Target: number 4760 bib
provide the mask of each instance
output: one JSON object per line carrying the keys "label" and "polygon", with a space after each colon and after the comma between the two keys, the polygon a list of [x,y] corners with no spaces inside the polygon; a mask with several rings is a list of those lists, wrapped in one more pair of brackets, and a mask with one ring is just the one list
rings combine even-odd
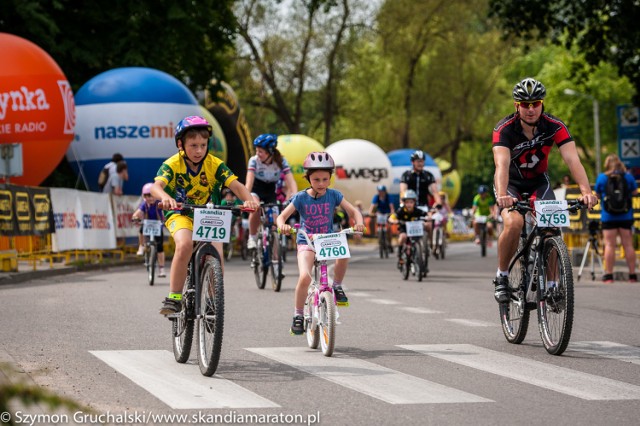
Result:
{"label": "number 4760 bib", "polygon": [[316,258],[319,260],[329,260],[346,258],[350,258],[350,254],[348,246],[346,234],[340,233],[336,233],[332,234],[322,234],[314,238],[314,245],[316,252]]}

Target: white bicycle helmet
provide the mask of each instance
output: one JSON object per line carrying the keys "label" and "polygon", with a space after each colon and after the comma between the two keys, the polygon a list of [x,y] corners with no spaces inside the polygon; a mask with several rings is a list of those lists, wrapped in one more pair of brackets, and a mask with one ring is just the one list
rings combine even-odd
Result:
{"label": "white bicycle helmet", "polygon": [[303,168],[308,171],[311,170],[327,170],[331,171],[335,168],[335,164],[333,158],[326,152],[310,152],[307,156],[303,164]]}
{"label": "white bicycle helmet", "polygon": [[415,191],[410,189],[407,189],[401,198],[402,201],[409,199],[417,200],[417,195]]}

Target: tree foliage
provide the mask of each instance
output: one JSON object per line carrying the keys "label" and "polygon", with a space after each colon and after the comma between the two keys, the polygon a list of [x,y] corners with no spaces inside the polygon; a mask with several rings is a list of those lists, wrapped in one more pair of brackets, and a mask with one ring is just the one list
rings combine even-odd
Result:
{"label": "tree foliage", "polygon": [[75,90],[95,75],[110,69],[127,66],[139,66],[155,68],[182,79],[193,89],[205,87],[213,77],[220,80],[224,77],[227,51],[232,45],[235,28],[235,19],[231,10],[232,0],[204,0],[196,2],[185,0],[94,0],[90,1],[70,0],[5,0],[0,3],[0,30],[28,39],[48,52],[60,66]]}
{"label": "tree foliage", "polygon": [[602,60],[616,65],[622,76],[626,76],[635,88],[635,102],[640,105],[640,32],[638,24],[640,20],[640,2],[636,0],[534,0],[523,2],[508,0],[490,0],[491,15],[498,17],[506,35],[513,35],[520,38],[535,36],[541,39],[549,39],[570,49],[575,42],[589,64],[596,67]]}

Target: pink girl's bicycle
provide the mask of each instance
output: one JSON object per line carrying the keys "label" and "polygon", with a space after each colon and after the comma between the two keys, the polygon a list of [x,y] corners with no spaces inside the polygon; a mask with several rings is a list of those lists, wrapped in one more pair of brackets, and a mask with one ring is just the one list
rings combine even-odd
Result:
{"label": "pink girl's bicycle", "polygon": [[291,232],[301,232],[310,247],[314,249],[315,257],[313,275],[309,272],[312,280],[308,292],[304,307],[304,326],[309,348],[317,350],[319,343],[323,354],[328,357],[332,356],[335,346],[336,322],[339,315],[332,287],[329,285],[327,260],[350,258],[346,236],[348,234],[360,233],[348,228],[335,233],[327,234],[308,234],[297,225]]}

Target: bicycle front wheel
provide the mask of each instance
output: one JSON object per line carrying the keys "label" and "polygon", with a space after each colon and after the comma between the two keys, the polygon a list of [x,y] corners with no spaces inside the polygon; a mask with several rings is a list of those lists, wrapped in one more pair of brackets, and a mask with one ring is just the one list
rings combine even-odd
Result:
{"label": "bicycle front wheel", "polygon": [[222,345],[224,321],[224,290],[222,270],[220,260],[212,256],[208,256],[205,261],[201,277],[200,306],[197,319],[198,341],[198,361],[201,373],[206,376],[210,376],[214,374],[218,366]]}
{"label": "bicycle front wheel", "polygon": [[263,260],[262,243],[260,236],[257,242],[257,247],[251,251],[252,258],[251,260],[251,264],[254,274],[256,284],[259,289],[264,289],[265,284],[262,279]]}
{"label": "bicycle front wheel", "polygon": [[[530,313],[526,306],[526,278],[527,280],[525,255],[519,258],[513,266],[509,273],[509,284],[511,297],[509,303],[503,303],[499,304],[499,310],[503,333],[509,343],[520,344],[525,339],[528,329]],[[521,251],[524,245],[524,240],[520,239],[517,253]]]}
{"label": "bicycle front wheel", "polygon": [[318,310],[321,348],[323,355],[328,357],[332,356],[334,350],[335,344],[336,312],[336,306],[333,294],[331,291],[325,291],[320,294]]}
{"label": "bicycle front wheel", "polygon": [[274,230],[271,234],[271,240],[270,244],[271,252],[271,261],[270,268],[272,284],[272,287],[275,292],[279,292],[281,288],[282,281],[284,276],[283,271],[283,250],[278,233]]}
{"label": "bicycle front wheel", "polygon": [[422,251],[423,251],[421,243],[416,243],[413,256],[412,263],[414,263],[416,269],[416,273],[418,281],[421,282],[424,276],[427,276],[424,272],[424,266],[423,255]]}
{"label": "bicycle front wheel", "polygon": [[149,257],[147,270],[148,274],[148,282],[150,286],[154,286],[155,272],[157,261],[157,246],[154,244],[150,244],[149,249]]}
{"label": "bicycle front wheel", "polygon": [[[571,336],[574,312],[574,292],[572,266],[565,243],[559,235],[546,239],[543,252],[543,275],[540,281],[546,283],[546,289],[542,289],[537,293],[541,295],[538,305],[538,319],[539,331],[544,345],[547,352],[553,355],[560,355],[566,350]],[[555,280],[555,286],[548,285]]]}

